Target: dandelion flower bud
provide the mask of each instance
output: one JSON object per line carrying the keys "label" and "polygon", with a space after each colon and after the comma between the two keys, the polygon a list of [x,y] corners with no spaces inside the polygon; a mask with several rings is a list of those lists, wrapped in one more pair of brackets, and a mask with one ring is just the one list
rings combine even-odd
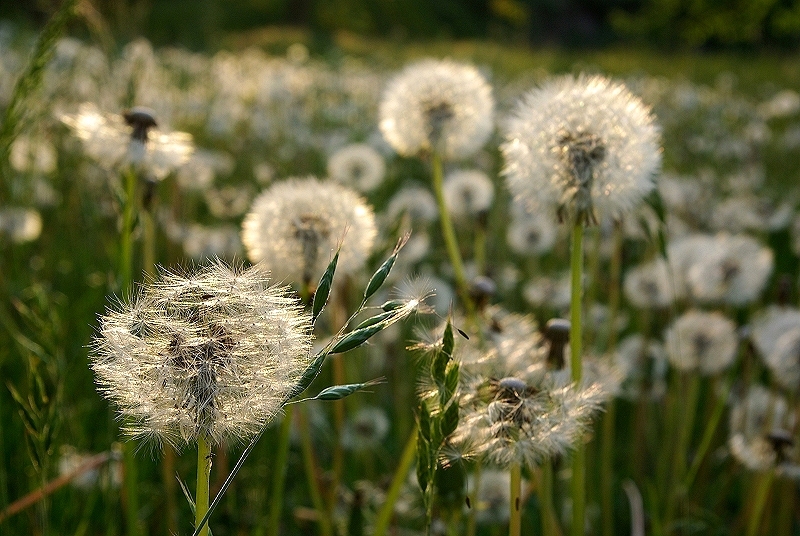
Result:
{"label": "dandelion flower bud", "polygon": [[242,241],[251,261],[261,263],[276,279],[305,284],[315,282],[325,270],[328,263],[341,243],[337,274],[351,273],[361,268],[370,254],[377,232],[374,214],[370,206],[354,191],[333,182],[323,182],[312,177],[304,179],[292,179],[275,184],[256,198],[242,225]]}
{"label": "dandelion flower bud", "polygon": [[230,268],[219,261],[192,274],[182,275],[164,272],[160,278],[142,287],[129,303],[123,303],[102,317],[91,361],[99,391],[117,405],[127,434],[179,445],[196,441],[201,436],[216,443],[229,439],[241,440],[253,435],[277,414],[310,363],[311,336],[310,321],[284,287],[270,286],[264,272],[257,268],[243,269]]}
{"label": "dandelion flower bud", "polygon": [[655,125],[649,109],[623,85],[603,77],[582,75],[577,78],[569,76],[556,78],[529,92],[517,106],[508,124],[502,150],[506,160],[505,174],[511,192],[529,205],[554,209],[560,218],[587,224],[596,223],[598,217],[616,217],[630,211],[654,186],[654,176],[660,166],[659,128]]}
{"label": "dandelion flower bud", "polygon": [[401,155],[413,156],[423,151],[437,151],[447,158],[460,158],[468,156],[477,151],[487,140],[493,129],[494,102],[491,88],[479,71],[473,66],[446,60],[427,59],[410,65],[392,79],[385,90],[379,111],[381,131],[389,144]]}

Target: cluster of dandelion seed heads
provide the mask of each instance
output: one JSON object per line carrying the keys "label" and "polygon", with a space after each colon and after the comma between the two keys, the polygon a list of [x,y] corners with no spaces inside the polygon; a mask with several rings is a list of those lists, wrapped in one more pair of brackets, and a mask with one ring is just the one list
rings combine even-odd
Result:
{"label": "cluster of dandelion seed heads", "polygon": [[400,154],[413,157],[422,151],[436,150],[448,158],[462,158],[474,153],[486,142],[494,127],[494,103],[491,87],[480,72],[473,66],[446,60],[428,59],[409,65],[391,80],[384,92],[379,111],[380,129],[388,143]]}
{"label": "cluster of dandelion seed heads", "polygon": [[273,279],[304,284],[318,281],[340,244],[341,248],[337,268],[337,274],[351,273],[362,267],[371,252],[377,232],[373,210],[355,191],[338,184],[309,177],[304,179],[294,178],[275,184],[257,197],[242,224],[242,240],[251,261],[259,263],[273,274]]}
{"label": "cluster of dandelion seed heads", "polygon": [[310,362],[311,335],[310,322],[286,287],[270,286],[268,276],[258,268],[234,269],[218,261],[192,274],[164,273],[156,280],[141,287],[129,303],[122,303],[102,317],[91,361],[99,391],[117,405],[127,434],[180,445],[205,437],[216,443],[227,440],[240,440],[251,436],[278,413]]}
{"label": "cluster of dandelion seed heads", "polygon": [[565,211],[575,215],[588,214],[590,219],[597,217],[616,217],[628,212],[655,187],[654,176],[661,165],[660,132],[649,109],[622,84],[600,76],[580,76],[576,78],[569,76],[556,78],[531,91],[521,101],[508,121],[502,150],[506,163],[504,171],[509,188],[514,195],[530,205],[556,211],[560,215]]}

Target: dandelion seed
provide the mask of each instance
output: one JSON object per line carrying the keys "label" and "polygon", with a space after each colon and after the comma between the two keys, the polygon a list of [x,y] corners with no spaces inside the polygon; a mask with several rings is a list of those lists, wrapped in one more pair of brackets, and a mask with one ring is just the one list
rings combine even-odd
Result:
{"label": "dandelion seed", "polygon": [[436,60],[428,59],[409,65],[389,82],[380,105],[380,129],[389,144],[401,155],[413,156],[423,151],[438,151],[448,158],[460,158],[468,156],[478,150],[487,140],[493,129],[494,104],[491,88],[479,71],[473,66],[446,60]]}
{"label": "dandelion seed", "polygon": [[371,251],[377,232],[373,210],[357,193],[336,183],[321,181],[311,177],[304,179],[295,178],[275,184],[257,197],[242,224],[242,241],[251,261],[261,263],[276,279],[305,284],[313,282],[323,273],[336,250],[342,244],[336,274],[352,273],[362,267]]}
{"label": "dandelion seed", "polygon": [[623,85],[599,76],[558,77],[529,92],[517,106],[508,124],[502,149],[506,162],[504,173],[511,192],[533,208],[538,207],[554,211],[559,217],[593,224],[597,217],[618,217],[630,211],[655,186],[654,176],[661,164],[660,134],[649,109]]}
{"label": "dandelion seed", "polygon": [[240,441],[253,435],[277,414],[311,361],[310,321],[284,287],[270,286],[267,276],[258,268],[232,269],[218,261],[194,273],[183,275],[165,272],[157,279],[142,287],[129,303],[122,303],[102,317],[91,361],[99,391],[118,406],[124,432],[131,436],[165,441],[177,446],[205,437],[216,444],[228,440]]}

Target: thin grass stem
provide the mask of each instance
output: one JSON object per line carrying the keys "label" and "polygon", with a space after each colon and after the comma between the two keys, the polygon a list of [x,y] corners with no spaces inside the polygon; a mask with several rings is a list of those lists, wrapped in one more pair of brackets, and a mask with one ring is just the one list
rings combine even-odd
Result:
{"label": "thin grass stem", "polygon": [[285,413],[279,429],[278,443],[276,454],[274,459],[273,476],[270,491],[271,491],[269,504],[268,523],[266,532],[266,536],[278,536],[283,502],[288,457],[290,442],[291,423],[293,414],[293,406],[285,406]]}
{"label": "thin grass stem", "polygon": [[521,466],[517,461],[510,466],[510,508],[509,531],[509,536],[521,536],[521,509],[522,505],[521,496]]}
{"label": "thin grass stem", "polygon": [[[198,438],[197,479],[197,484],[195,500],[195,528],[199,528],[209,508],[209,498],[210,494],[209,487],[211,466],[212,464],[212,451],[211,446],[206,437],[201,434]],[[198,536],[208,536],[209,530],[208,524],[205,524],[201,529]]]}
{"label": "thin grass stem", "polygon": [[397,468],[394,474],[388,491],[386,495],[386,499],[379,512],[376,521],[373,536],[384,536],[387,532],[394,510],[394,506],[400,495],[401,490],[416,457],[417,429],[418,428],[414,427],[406,443]]}

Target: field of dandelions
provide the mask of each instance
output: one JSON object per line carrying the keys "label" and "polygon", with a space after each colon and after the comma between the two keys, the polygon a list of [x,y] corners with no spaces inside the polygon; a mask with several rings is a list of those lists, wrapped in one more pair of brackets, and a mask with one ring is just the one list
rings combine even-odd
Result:
{"label": "field of dandelions", "polygon": [[651,57],[638,53],[534,53],[491,45],[393,48],[371,42],[323,59],[300,43],[204,54],[134,40],[114,51],[64,35],[64,11],[38,37],[0,23],[0,532],[4,535],[450,535],[646,535],[699,534],[787,535],[800,533],[800,311],[798,303],[800,136],[800,72],[795,58]]}

